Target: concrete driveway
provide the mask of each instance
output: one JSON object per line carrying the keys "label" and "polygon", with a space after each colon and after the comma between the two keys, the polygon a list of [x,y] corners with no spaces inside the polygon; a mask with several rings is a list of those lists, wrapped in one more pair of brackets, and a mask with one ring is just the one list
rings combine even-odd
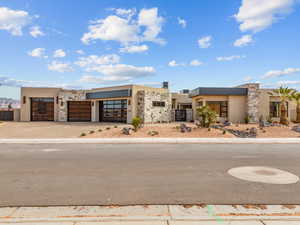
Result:
{"label": "concrete driveway", "polygon": [[107,127],[114,127],[116,124],[118,127],[125,126],[125,124],[109,123],[102,123],[80,122],[37,122],[2,122],[0,125],[0,138],[75,138],[79,137],[82,132],[87,133],[92,130],[96,130],[100,128]]}

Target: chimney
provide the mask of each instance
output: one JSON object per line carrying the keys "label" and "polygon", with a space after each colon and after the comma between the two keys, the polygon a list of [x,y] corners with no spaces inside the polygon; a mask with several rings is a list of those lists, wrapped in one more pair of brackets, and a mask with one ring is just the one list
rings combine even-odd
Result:
{"label": "chimney", "polygon": [[168,89],[169,89],[169,82],[165,81],[163,83],[163,88]]}

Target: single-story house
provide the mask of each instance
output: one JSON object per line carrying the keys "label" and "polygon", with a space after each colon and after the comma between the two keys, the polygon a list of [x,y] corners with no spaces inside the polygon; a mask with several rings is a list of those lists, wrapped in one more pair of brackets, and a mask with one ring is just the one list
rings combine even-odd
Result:
{"label": "single-story house", "polygon": [[172,105],[171,98],[171,93],[169,92],[167,83],[164,83],[165,87],[161,88],[157,88],[135,85],[118,86],[102,88],[98,88],[89,90],[67,90],[60,88],[39,88],[25,87],[21,88],[21,110],[20,121],[66,121],[75,122],[80,121],[103,122],[110,122],[131,123],[133,117],[140,117],[145,123],[166,122],[171,122],[171,109]]}
{"label": "single-story house", "polygon": [[[220,121],[229,121],[235,123],[244,123],[246,118],[249,118],[249,122],[256,123],[261,117],[265,120],[271,119],[275,121],[280,119],[280,98],[275,94],[271,95],[273,89],[261,89],[259,84],[255,83],[250,83],[231,88],[219,87],[200,87],[192,91],[190,95],[192,99],[192,104],[194,119],[197,120],[197,108],[201,106],[208,105],[212,109],[217,112]],[[288,116],[291,121],[296,120],[296,103],[292,101],[287,102]]]}

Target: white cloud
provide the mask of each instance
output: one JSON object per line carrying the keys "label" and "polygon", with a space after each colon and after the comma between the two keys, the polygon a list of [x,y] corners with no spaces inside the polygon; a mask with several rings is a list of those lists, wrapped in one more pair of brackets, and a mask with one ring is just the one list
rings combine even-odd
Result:
{"label": "white cloud", "polygon": [[296,0],[243,0],[240,8],[238,13],[234,16],[240,24],[240,30],[244,32],[245,31],[249,31],[258,32],[267,28],[275,22],[281,17],[291,12],[292,7]]}
{"label": "white cloud", "polygon": [[135,8],[131,9],[115,8],[117,9],[112,9],[117,15],[125,17],[130,18],[136,14],[136,10]]}
{"label": "white cloud", "polygon": [[158,16],[158,9],[156,8],[153,8],[149,9],[142,9],[139,14],[138,18],[138,22],[139,26],[145,26],[145,31],[143,32],[143,36],[142,40],[145,41],[149,41],[156,42],[160,44],[164,44],[165,42],[164,40],[157,37],[162,30],[162,26],[164,21],[163,17]]}
{"label": "white cloud", "polygon": [[99,76],[85,75],[81,77],[80,82],[91,83],[101,84],[112,83],[116,83],[124,81],[128,81],[132,79],[129,77],[110,76],[103,76],[101,77]]}
{"label": "white cloud", "polygon": [[28,52],[28,56],[29,55],[33,57],[42,58],[47,58],[47,56],[45,54],[45,49],[43,48],[37,48],[35,49],[31,50],[33,51]]}
{"label": "white cloud", "polygon": [[174,60],[170,61],[168,64],[168,66],[173,67],[180,66],[180,64],[179,64]]}
{"label": "white cloud", "polygon": [[249,76],[245,77],[243,80],[244,82],[248,82],[254,79],[252,78],[254,77]]}
{"label": "white cloud", "polygon": [[203,64],[204,63],[196,59],[194,61],[193,59],[190,63],[191,66],[199,66]]}
{"label": "white cloud", "polygon": [[148,51],[149,47],[146,45],[133,45],[131,46],[126,46],[122,48],[120,48],[120,52],[127,53],[139,53],[143,52]]}
{"label": "white cloud", "polygon": [[63,49],[59,49],[55,51],[54,50],[53,57],[56,58],[62,58],[66,56],[66,54],[64,50]]}
{"label": "white cloud", "polygon": [[48,69],[51,71],[60,72],[60,73],[69,72],[73,71],[73,70],[70,64],[68,63],[64,63],[56,61],[53,61],[52,63],[48,65]]}
{"label": "white cloud", "polygon": [[39,26],[33,26],[32,28],[31,26],[30,35],[35,38],[36,38],[40,36],[44,36],[45,35],[44,32],[42,32]]}
{"label": "white cloud", "polygon": [[76,53],[82,55],[84,55],[86,53],[82,50],[77,50]]}
{"label": "white cloud", "polygon": [[107,41],[109,40],[116,41],[120,42],[124,44],[132,42],[137,42],[139,41],[138,32],[138,27],[136,24],[132,24],[126,19],[118,17],[119,16],[112,15],[102,20],[98,20],[94,22],[91,22],[91,24],[89,27],[89,32],[84,34],[81,40],[82,40],[83,43],[88,44],[92,41],[98,39]]}
{"label": "white cloud", "polygon": [[130,65],[121,64],[111,65],[101,65],[93,67],[88,69],[89,72],[98,72],[104,75],[105,76],[95,76],[87,75],[82,77],[80,81],[82,82],[95,83],[111,83],[123,81],[129,81],[135,78],[139,78],[147,76],[151,76],[155,74],[155,69],[152,67],[138,67]]}
{"label": "white cloud", "polygon": [[0,30],[5,30],[12,34],[13,35],[17,36],[21,36],[23,34],[22,29],[31,22],[31,17],[28,13],[28,12],[20,10],[14,10],[4,7],[0,7]]}
{"label": "white cloud", "polygon": [[116,11],[117,15],[111,15],[103,19],[91,22],[90,21],[91,25],[89,27],[89,32],[84,34],[81,40],[83,43],[88,44],[92,41],[99,39],[100,40],[109,41],[117,41],[126,46],[130,43],[138,43],[146,41],[159,43],[163,45],[164,40],[158,37],[162,29],[162,25],[164,20],[162,17],[158,16],[158,8],[154,8],[150,9],[142,9],[138,15],[138,19],[134,19],[130,16],[126,18],[119,16],[130,13],[120,9]]}
{"label": "white cloud", "polygon": [[176,19],[178,20],[178,24],[182,26],[182,28],[186,28],[187,24],[186,20],[183,19],[179,17]]}
{"label": "white cloud", "polygon": [[238,39],[234,42],[234,46],[237,47],[244,47],[248,45],[253,42],[252,36],[250,35],[244,35],[239,39]]}
{"label": "white cloud", "polygon": [[292,74],[300,72],[300,68],[286,68],[288,69],[278,70],[272,70],[264,74],[262,77],[264,79],[276,77],[280,77],[286,75]]}
{"label": "white cloud", "polygon": [[216,58],[218,62],[219,61],[232,61],[233,60],[245,58],[247,56],[235,55],[231,55],[233,56],[222,57],[218,57]]}
{"label": "white cloud", "polygon": [[41,81],[23,80],[12,78],[5,76],[0,76],[0,81],[1,85],[11,87],[58,87],[72,89],[77,89],[81,88],[81,87],[73,85],[57,83]]}
{"label": "white cloud", "polygon": [[300,81],[280,81],[276,84],[278,84],[278,86],[282,86],[293,85],[300,85]]}
{"label": "white cloud", "polygon": [[212,38],[211,36],[207,36],[200,38],[198,41],[199,47],[202,48],[209,48],[211,46],[211,42]]}
{"label": "white cloud", "polygon": [[81,67],[84,67],[88,69],[100,65],[115,64],[120,62],[120,58],[119,56],[115,54],[110,54],[112,55],[104,55],[102,56],[92,55],[85,57],[80,57],[79,59],[75,64]]}

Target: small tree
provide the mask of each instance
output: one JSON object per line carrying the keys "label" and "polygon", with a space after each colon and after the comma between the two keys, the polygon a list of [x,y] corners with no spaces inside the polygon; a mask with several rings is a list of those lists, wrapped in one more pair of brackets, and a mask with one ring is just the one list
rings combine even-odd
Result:
{"label": "small tree", "polygon": [[291,101],[292,99],[292,94],[296,91],[293,89],[291,89],[287,87],[280,87],[280,88],[273,90],[273,92],[268,93],[273,96],[274,94],[280,98],[280,123],[284,125],[288,125],[289,123],[287,116],[287,110],[286,105],[290,99]]}
{"label": "small tree", "polygon": [[137,132],[137,131],[141,126],[142,122],[141,118],[138,117],[134,117],[132,120],[132,126],[134,127],[134,131]]}
{"label": "small tree", "polygon": [[217,113],[214,111],[208,106],[202,106],[197,109],[198,116],[201,118],[200,122],[202,127],[209,128],[211,125],[212,124],[216,122],[217,118]]}
{"label": "small tree", "polygon": [[292,94],[292,98],[297,104],[296,115],[297,113],[296,122],[299,123],[300,123],[300,92],[296,92],[296,91]]}

